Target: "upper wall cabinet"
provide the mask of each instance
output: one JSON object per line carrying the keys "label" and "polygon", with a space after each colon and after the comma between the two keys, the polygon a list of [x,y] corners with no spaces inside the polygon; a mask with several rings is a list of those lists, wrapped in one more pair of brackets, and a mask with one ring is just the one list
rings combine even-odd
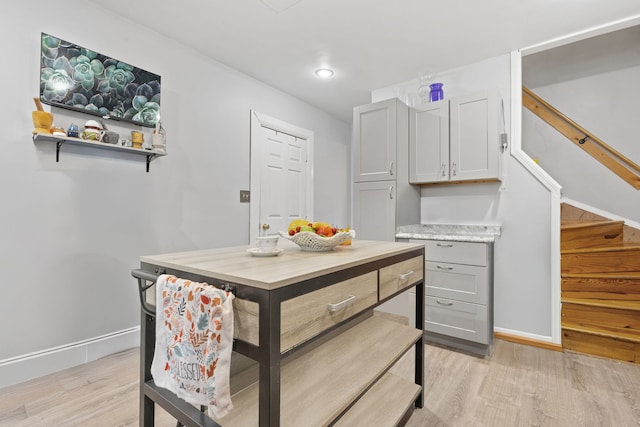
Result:
{"label": "upper wall cabinet", "polygon": [[397,98],[357,107],[354,110],[353,136],[354,146],[354,182],[362,182],[389,180],[395,180],[397,168]]}
{"label": "upper wall cabinet", "polygon": [[498,96],[496,91],[485,91],[476,94],[448,99],[410,109],[409,150],[409,165],[410,183],[415,184],[479,180],[499,180],[501,154],[498,133]]}

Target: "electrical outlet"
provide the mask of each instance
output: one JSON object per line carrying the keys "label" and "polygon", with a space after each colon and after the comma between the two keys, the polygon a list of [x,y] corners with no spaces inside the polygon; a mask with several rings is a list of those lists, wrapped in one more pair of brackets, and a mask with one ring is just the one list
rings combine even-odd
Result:
{"label": "electrical outlet", "polygon": [[246,190],[240,190],[240,202],[243,203],[249,203],[250,201],[250,191]]}

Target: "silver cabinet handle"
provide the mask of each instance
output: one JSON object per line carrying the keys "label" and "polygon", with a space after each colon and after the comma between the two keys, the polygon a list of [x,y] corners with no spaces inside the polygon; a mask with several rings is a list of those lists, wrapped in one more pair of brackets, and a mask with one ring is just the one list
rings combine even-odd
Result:
{"label": "silver cabinet handle", "polygon": [[412,270],[409,271],[405,273],[399,275],[399,279],[402,281],[406,280],[410,277],[416,273]]}
{"label": "silver cabinet handle", "polygon": [[349,297],[342,301],[334,304],[329,303],[327,306],[328,312],[333,313],[339,310],[347,307],[354,304],[356,299],[356,295],[350,295]]}
{"label": "silver cabinet handle", "polygon": [[452,302],[446,301],[442,301],[438,299],[436,299],[436,303],[440,305],[447,306],[452,306],[453,304]]}
{"label": "silver cabinet handle", "polygon": [[449,270],[447,271],[453,270],[453,267],[449,266],[445,266],[437,265],[436,267],[439,269],[444,270]]}
{"label": "silver cabinet handle", "polygon": [[446,165],[443,163],[441,167],[441,176],[444,177],[445,175],[446,169]]}
{"label": "silver cabinet handle", "polygon": [[394,166],[394,162],[390,162],[389,171],[389,175],[392,176],[394,175],[393,166]]}
{"label": "silver cabinet handle", "polygon": [[435,244],[439,247],[453,247],[453,244],[449,243],[448,244],[440,243]]}
{"label": "silver cabinet handle", "polygon": [[389,198],[392,199],[393,199],[393,191],[394,187],[392,186],[390,186],[389,189]]}
{"label": "silver cabinet handle", "polygon": [[452,175],[455,176],[456,176],[456,163],[454,163],[456,162],[452,163]]}

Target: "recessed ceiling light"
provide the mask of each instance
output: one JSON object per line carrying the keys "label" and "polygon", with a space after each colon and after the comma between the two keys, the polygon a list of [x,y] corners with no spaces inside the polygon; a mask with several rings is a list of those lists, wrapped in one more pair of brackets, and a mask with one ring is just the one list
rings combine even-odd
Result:
{"label": "recessed ceiling light", "polygon": [[319,77],[324,78],[328,78],[332,76],[334,73],[334,71],[330,69],[326,68],[316,69],[315,74]]}

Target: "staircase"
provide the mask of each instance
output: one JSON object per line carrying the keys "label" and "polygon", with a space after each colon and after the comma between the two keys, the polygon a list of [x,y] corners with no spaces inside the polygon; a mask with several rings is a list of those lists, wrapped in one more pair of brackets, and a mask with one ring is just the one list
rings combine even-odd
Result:
{"label": "staircase", "polygon": [[561,242],[561,263],[562,341],[563,349],[621,360],[640,363],[640,232],[624,225],[624,221],[612,221],[563,204],[562,209]]}

